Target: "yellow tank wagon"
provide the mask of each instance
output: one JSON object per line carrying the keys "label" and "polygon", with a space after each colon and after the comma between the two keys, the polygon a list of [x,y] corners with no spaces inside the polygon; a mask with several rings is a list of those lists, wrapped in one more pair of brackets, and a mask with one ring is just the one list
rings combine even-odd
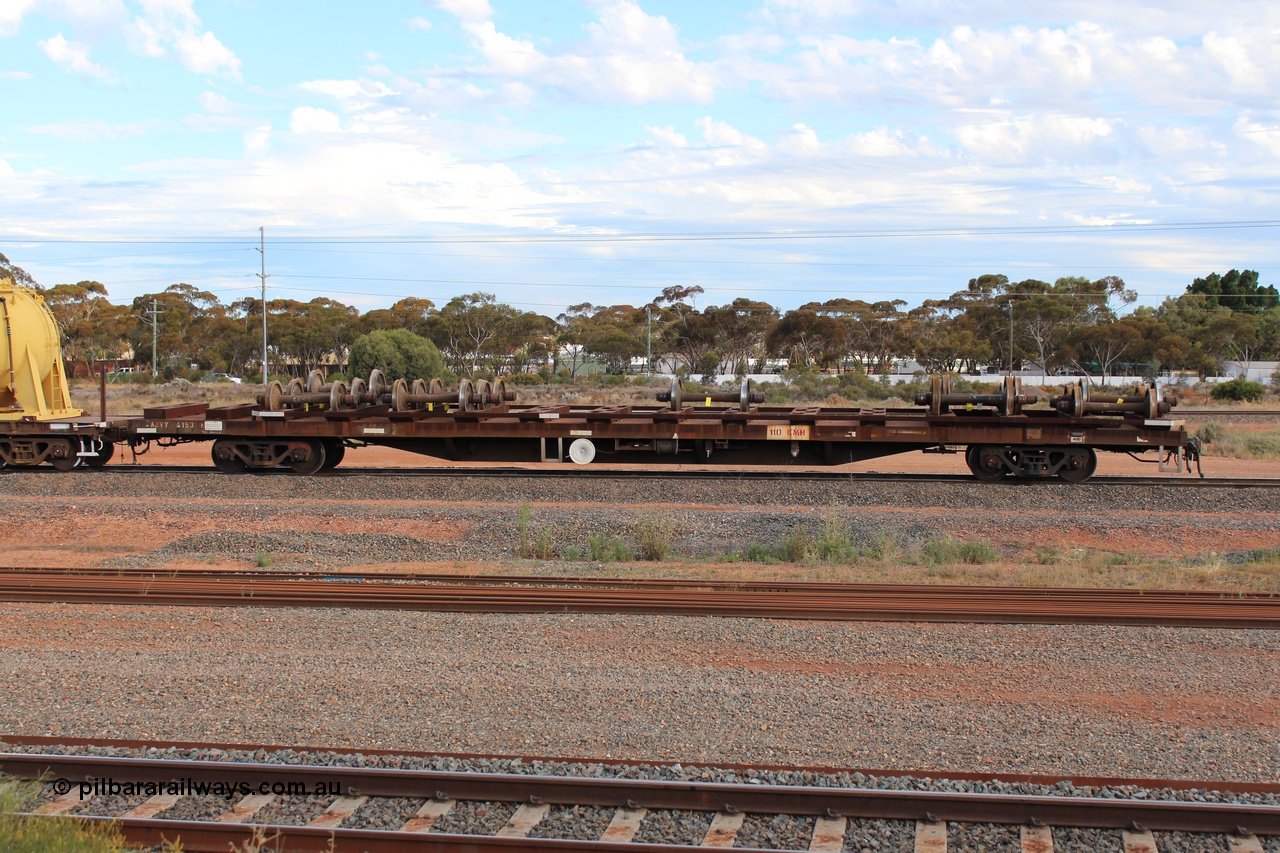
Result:
{"label": "yellow tank wagon", "polygon": [[46,421],[80,416],[84,412],[71,406],[67,379],[61,357],[60,335],[56,322],[41,296],[33,290],[15,285],[12,279],[0,280],[0,358],[0,421]]}

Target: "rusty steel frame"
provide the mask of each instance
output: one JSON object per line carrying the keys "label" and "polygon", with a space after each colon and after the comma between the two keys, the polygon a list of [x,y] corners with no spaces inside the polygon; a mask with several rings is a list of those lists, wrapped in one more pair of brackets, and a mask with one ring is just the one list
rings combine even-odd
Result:
{"label": "rusty steel frame", "polygon": [[[468,583],[392,582],[364,579],[336,584],[330,579],[230,575],[83,574],[31,570],[0,572],[0,601],[171,606],[330,607],[408,611],[639,614],[845,621],[903,621],[1027,624],[1075,624],[1272,629],[1280,628],[1280,595],[1184,591],[1077,589],[1032,589],[993,587],[914,587],[907,585],[831,585],[788,588],[786,584],[722,586],[694,583],[663,588],[623,583],[572,586],[569,578],[560,587],[542,583],[522,586]],[[519,584],[519,577],[507,577],[506,584]]]}
{"label": "rusty steel frame", "polygon": [[[1025,479],[1087,480],[1093,465],[1073,463],[1061,472],[1059,463],[1021,454],[1039,450],[1061,455],[1075,450],[1126,452],[1157,450],[1174,454],[1181,468],[1190,438],[1181,420],[1136,416],[1074,416],[1051,409],[1024,409],[1012,415],[989,409],[964,409],[933,413],[927,408],[762,407],[739,399],[739,406],[683,405],[517,405],[483,395],[481,407],[447,406],[397,411],[392,405],[374,404],[336,409],[326,405],[278,409],[256,403],[214,408],[198,403],[148,408],[141,415],[97,421],[81,418],[46,424],[21,423],[0,427],[0,437],[49,437],[60,431],[138,448],[149,444],[221,441],[228,453],[256,469],[282,461],[257,449],[264,444],[290,445],[290,462],[299,474],[322,468],[323,459],[311,466],[307,444],[320,441],[381,445],[452,461],[562,461],[569,444],[593,443],[586,456],[619,461],[693,461],[736,466],[813,464],[840,465],[910,451],[984,447],[1018,453],[1019,463],[1006,472]],[[710,394],[704,402],[712,402],[726,395]]]}
{"label": "rusty steel frame", "polygon": [[1264,835],[1280,835],[1280,806],[1226,803],[993,794],[689,782],[586,777],[563,777],[303,765],[281,765],[56,755],[0,754],[0,772],[24,778],[109,779],[119,782],[163,782],[180,779],[255,785],[266,782],[323,783],[351,795],[582,805],[633,808],[804,815],[834,815],[857,818],[1113,828],[1127,828],[1136,824],[1148,830],[1229,833],[1241,830]]}
{"label": "rusty steel frame", "polygon": [[1007,416],[982,413],[931,415],[922,409],[873,409],[801,407],[754,407],[746,411],[733,408],[687,407],[679,410],[647,405],[617,406],[498,406],[482,410],[393,412],[387,405],[340,412],[293,410],[267,413],[252,405],[204,410],[203,404],[145,409],[143,417],[121,421],[125,435],[136,439],[165,437],[192,440],[210,440],[221,437],[250,439],[332,437],[384,444],[421,439],[467,439],[524,440],[585,437],[603,441],[651,441],[655,440],[772,442],[769,427],[808,428],[800,444],[875,445],[909,445],[908,449],[941,445],[1079,446],[1127,450],[1183,446],[1188,436],[1175,420],[1107,417],[1069,417],[1047,410]]}

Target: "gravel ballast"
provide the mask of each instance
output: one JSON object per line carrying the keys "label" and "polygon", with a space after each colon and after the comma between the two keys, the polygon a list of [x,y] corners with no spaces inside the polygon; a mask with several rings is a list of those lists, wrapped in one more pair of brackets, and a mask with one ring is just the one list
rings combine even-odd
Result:
{"label": "gravel ballast", "polygon": [[[518,507],[528,503],[530,530],[550,529],[559,558],[574,548],[585,553],[589,537],[629,537],[640,519],[658,517],[674,551],[688,558],[717,557],[757,545],[775,545],[799,529],[814,534],[831,520],[849,528],[853,543],[865,549],[886,538],[903,549],[948,536],[986,540],[1007,553],[1027,550],[1041,541],[1061,541],[1064,531],[1079,532],[1068,540],[1084,544],[1125,543],[1119,549],[1172,556],[1209,550],[1224,555],[1280,545],[1280,520],[1275,491],[1261,488],[1186,488],[1102,485],[765,481],[464,478],[384,475],[304,478],[285,474],[237,476],[76,471],[70,476],[13,471],[0,476],[0,493],[9,496],[0,518],[18,531],[26,520],[43,517],[49,501],[70,502],[87,525],[123,532],[90,563],[112,567],[153,567],[174,560],[232,560],[252,563],[261,553],[279,555],[278,568],[310,569],[386,563],[507,560],[518,555]],[[59,535],[55,543],[14,540],[11,545],[40,563],[49,545],[75,547]],[[193,517],[215,522],[216,530],[183,530]]]}
{"label": "gravel ballast", "polygon": [[599,758],[943,769],[957,771],[1276,781],[1276,756],[1280,751],[1280,633],[1264,631],[1116,627],[838,623],[610,615],[415,613],[333,610],[171,608],[0,604],[0,730],[17,734],[290,744],[481,753],[594,756]]}

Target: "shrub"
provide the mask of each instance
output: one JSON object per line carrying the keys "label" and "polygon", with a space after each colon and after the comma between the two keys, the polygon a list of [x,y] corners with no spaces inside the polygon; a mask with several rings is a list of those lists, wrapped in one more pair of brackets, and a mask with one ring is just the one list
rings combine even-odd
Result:
{"label": "shrub", "polygon": [[623,540],[616,536],[601,534],[593,534],[588,536],[587,543],[587,559],[594,562],[615,562],[626,561],[634,559],[634,552]]}
{"label": "shrub", "polygon": [[1197,435],[1204,443],[1211,444],[1215,443],[1223,438],[1227,434],[1227,430],[1221,424],[1211,421],[1206,423],[1197,430]]}
{"label": "shrub", "polygon": [[519,373],[504,377],[504,382],[509,385],[516,386],[529,386],[543,384],[545,379],[537,373]]}
{"label": "shrub", "polygon": [[960,563],[978,565],[994,562],[999,556],[993,547],[985,542],[962,542],[951,538],[929,541],[923,545],[921,550],[925,563],[932,565],[951,564]]}
{"label": "shrub", "polygon": [[1217,400],[1226,400],[1256,402],[1265,395],[1266,389],[1262,384],[1241,378],[1237,378],[1215,385],[1211,392],[1211,396]]}
{"label": "shrub", "polygon": [[404,377],[408,382],[420,378],[428,381],[435,377],[444,377],[447,373],[443,356],[433,342],[403,328],[384,331],[377,331],[358,337],[351,345],[348,365],[351,373],[357,376],[366,376],[375,368],[383,371],[389,383]]}
{"label": "shrub", "polygon": [[654,515],[638,517],[635,527],[635,538],[640,559],[648,561],[662,561],[671,552],[675,531],[673,524],[666,518]]}
{"label": "shrub", "polygon": [[830,514],[825,520],[817,538],[812,544],[812,557],[824,562],[855,562],[859,556],[857,548],[852,541],[848,527],[836,516]]}
{"label": "shrub", "polygon": [[811,551],[811,545],[808,533],[804,528],[797,527],[784,539],[779,544],[775,552],[781,561],[792,563],[803,563],[809,558]]}

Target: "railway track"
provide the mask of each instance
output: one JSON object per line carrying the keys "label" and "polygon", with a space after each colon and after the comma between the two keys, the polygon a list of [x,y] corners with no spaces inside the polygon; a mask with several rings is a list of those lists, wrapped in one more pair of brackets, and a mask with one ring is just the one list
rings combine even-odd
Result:
{"label": "railway track", "polygon": [[[734,846],[748,821],[784,815],[809,832],[809,850],[842,850],[851,824],[867,820],[905,822],[919,850],[946,851],[949,824],[999,824],[1015,829],[1023,851],[1052,851],[1053,828],[1075,827],[1105,830],[1129,853],[1156,852],[1156,833],[1177,832],[1224,836],[1236,851],[1263,851],[1259,836],[1280,835],[1280,806],[1259,802],[1238,802],[1241,796],[1170,799],[1154,794],[1166,786],[1161,780],[1144,780],[1142,798],[1067,795],[1021,794],[713,782],[400,769],[18,753],[0,753],[0,771],[23,778],[52,780],[34,814],[49,817],[73,812],[90,821],[116,820],[130,844],[156,844],[179,837],[186,851],[222,851],[264,834],[285,850],[389,851],[398,850],[474,851],[560,848],[590,851],[666,851],[690,848],[685,844],[635,842],[645,822],[673,812],[702,814],[702,846]],[[589,840],[538,837],[540,825],[553,823],[569,809],[611,812],[607,825],[591,831]],[[456,813],[477,814],[476,803],[507,818],[495,831],[484,835],[441,831]],[[396,830],[345,828],[363,809],[385,809],[400,805]],[[279,802],[304,796],[317,802],[303,825],[285,825]],[[204,819],[164,819],[186,800]],[[1280,786],[1254,785],[1252,794],[1276,794]],[[583,837],[580,826],[568,838]]]}
{"label": "railway track", "polygon": [[838,621],[910,621],[1034,624],[1065,624],[1280,629],[1280,594],[1189,591],[886,585],[715,583],[696,581],[605,581],[597,579],[450,576],[441,579],[419,575],[371,576],[346,573],[284,575],[270,572],[190,572],[177,575],[144,570],[0,570],[0,601],[172,606],[353,608],[383,610],[512,613],[646,614]]}
{"label": "railway track", "polygon": [[[311,475],[322,478],[392,477],[399,478],[563,479],[567,477],[600,480],[719,480],[873,483],[880,482],[969,484],[988,488],[996,484],[980,481],[968,474],[922,474],[863,472],[722,469],[718,470],[658,469],[637,470],[599,466],[588,468],[554,468],[480,467],[380,468],[344,468]],[[1160,486],[1174,488],[1265,488],[1280,488],[1280,478],[1222,478],[1160,475],[1156,476],[1094,476],[1084,484],[1074,484],[1051,478],[1041,480],[1012,478],[1000,481],[999,485],[1023,487],[1046,486],[1065,488],[1087,486]],[[216,469],[207,466],[115,464],[84,474],[90,476],[141,475],[145,476],[194,475],[220,475]],[[59,473],[50,468],[13,469],[0,467],[0,475],[32,474],[50,476]],[[255,476],[297,477],[284,468],[274,471],[255,472]]]}

